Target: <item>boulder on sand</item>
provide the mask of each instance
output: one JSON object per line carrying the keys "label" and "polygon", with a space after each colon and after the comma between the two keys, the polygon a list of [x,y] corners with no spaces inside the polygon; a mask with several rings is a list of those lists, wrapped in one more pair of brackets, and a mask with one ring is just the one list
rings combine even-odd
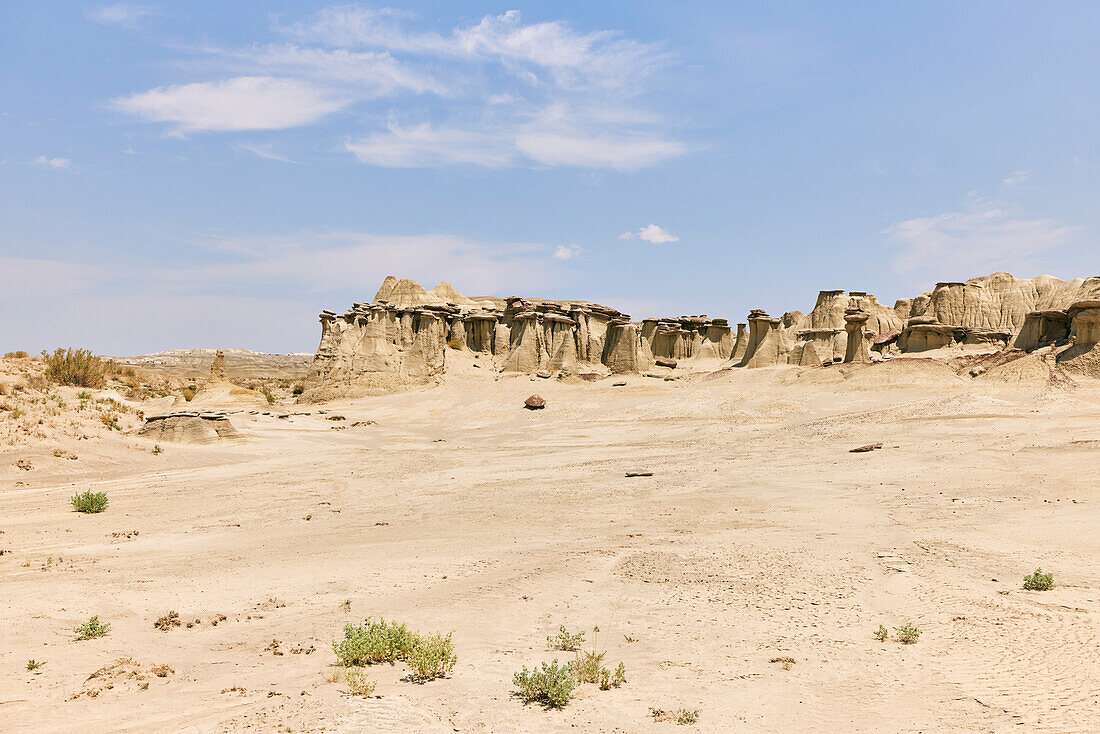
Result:
{"label": "boulder on sand", "polygon": [[537,395],[532,395],[525,400],[524,407],[530,410],[544,409],[546,403],[544,399]]}
{"label": "boulder on sand", "polygon": [[137,431],[137,435],[158,441],[189,444],[209,444],[224,439],[240,439],[241,435],[223,413],[178,412],[169,414],[148,416],[144,425]]}

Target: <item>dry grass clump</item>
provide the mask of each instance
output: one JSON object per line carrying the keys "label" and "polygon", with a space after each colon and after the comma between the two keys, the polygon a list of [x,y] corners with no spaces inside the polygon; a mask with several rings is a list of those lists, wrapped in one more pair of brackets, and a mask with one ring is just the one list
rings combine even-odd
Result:
{"label": "dry grass clump", "polygon": [[102,492],[92,492],[89,490],[82,493],[76,494],[71,498],[71,502],[75,510],[79,512],[92,514],[104,511],[108,505],[108,499],[106,494]]}
{"label": "dry grass clump", "polygon": [[656,722],[674,722],[680,725],[693,725],[698,721],[699,710],[679,709],[675,711],[667,711],[657,708],[651,708],[650,713]]}
{"label": "dry grass clump", "polygon": [[464,348],[465,344],[461,338],[456,337],[448,340],[448,347],[454,350],[460,350]]}
{"label": "dry grass clump", "polygon": [[154,623],[154,627],[159,630],[166,632],[173,628],[181,626],[181,621],[178,613],[174,611],[170,611],[169,613],[157,619]]}
{"label": "dry grass clump", "polygon": [[7,352],[3,355],[5,359],[25,359],[29,357],[29,353],[22,350]]}
{"label": "dry grass clump", "polygon": [[97,388],[105,385],[106,371],[106,363],[89,350],[81,349],[69,349],[58,348],[51,354],[45,350],[42,354],[46,366],[45,379],[64,385]]}
{"label": "dry grass clump", "polygon": [[1040,567],[1033,574],[1024,576],[1023,587],[1025,590],[1046,591],[1053,589],[1054,585],[1053,574],[1049,573],[1044,574]]}

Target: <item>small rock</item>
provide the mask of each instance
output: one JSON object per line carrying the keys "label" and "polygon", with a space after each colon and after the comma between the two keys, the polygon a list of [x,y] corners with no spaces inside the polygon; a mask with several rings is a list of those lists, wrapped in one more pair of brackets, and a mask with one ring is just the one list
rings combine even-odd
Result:
{"label": "small rock", "polygon": [[544,409],[546,403],[544,399],[537,395],[532,395],[525,400],[524,407],[530,410]]}
{"label": "small rock", "polygon": [[614,387],[620,387],[625,386],[628,384],[624,381],[619,381],[621,382],[616,382],[612,383],[613,388]]}
{"label": "small rock", "polygon": [[675,368],[677,365],[677,360],[664,358],[658,358],[655,360],[655,364],[662,367]]}
{"label": "small rock", "polygon": [[634,471],[627,471],[625,475],[627,478],[634,477],[648,477],[653,476],[653,472],[649,471],[639,470]]}
{"label": "small rock", "polygon": [[986,368],[983,366],[978,366],[971,369],[969,373],[972,378],[980,376],[986,372]]}
{"label": "small rock", "polygon": [[851,449],[849,452],[852,453],[857,453],[868,452],[879,449],[883,447],[883,443],[877,443],[873,444],[870,444]]}
{"label": "small rock", "polygon": [[346,420],[345,416],[341,415],[332,415],[327,417],[327,420],[334,421],[342,421]]}
{"label": "small rock", "polygon": [[544,371],[540,371],[536,373],[537,377],[544,379],[548,379],[548,378],[552,377],[552,373]]}

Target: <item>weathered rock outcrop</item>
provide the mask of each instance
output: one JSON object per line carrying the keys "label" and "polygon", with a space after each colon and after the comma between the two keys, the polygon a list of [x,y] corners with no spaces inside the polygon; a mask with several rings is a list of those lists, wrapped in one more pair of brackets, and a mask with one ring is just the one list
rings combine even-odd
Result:
{"label": "weathered rock outcrop", "polygon": [[445,282],[428,291],[415,281],[387,276],[372,303],[357,303],[342,316],[328,310],[321,314],[322,338],[304,385],[305,400],[379,393],[432,384],[446,372],[451,359],[457,369],[470,364],[490,371],[574,375],[643,373],[658,363],[677,365],[677,373],[733,367],[756,368],[781,365],[812,367],[840,362],[871,362],[890,355],[950,348],[1001,348],[1011,344],[1023,350],[1072,345],[1073,357],[1094,351],[1100,289],[1100,277],[1062,281],[1047,275],[1022,281],[1003,272],[963,282],[943,282],[924,294],[886,306],[866,291],[821,290],[811,312],[790,311],[777,318],[755,308],[733,333],[727,320],[700,315],[645,319],[639,323],[613,308],[587,302],[526,298],[466,297]]}
{"label": "weathered rock outcrop", "polygon": [[184,411],[178,411],[173,413],[147,416],[143,426],[137,431],[138,435],[160,442],[167,442],[193,444],[206,444],[226,439],[237,439],[242,437],[225,414]]}

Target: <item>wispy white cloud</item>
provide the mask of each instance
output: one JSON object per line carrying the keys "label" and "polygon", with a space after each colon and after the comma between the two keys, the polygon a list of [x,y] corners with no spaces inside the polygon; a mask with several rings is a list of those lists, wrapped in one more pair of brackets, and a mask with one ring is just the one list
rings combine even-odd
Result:
{"label": "wispy white cloud", "polygon": [[661,244],[679,241],[679,237],[673,235],[667,230],[655,224],[649,224],[634,232],[628,231],[619,235],[619,239],[632,239],[636,238],[654,244]]}
{"label": "wispy white cloud", "polygon": [[514,157],[512,144],[507,138],[489,133],[434,127],[427,123],[411,127],[390,125],[387,131],[374,133],[364,138],[347,142],[345,147],[364,163],[383,167],[402,168],[430,167],[445,164],[474,164],[487,167],[500,167],[510,164]]}
{"label": "wispy white cloud", "polygon": [[53,169],[68,169],[73,167],[73,163],[70,159],[62,157],[56,157],[48,158],[45,156],[40,156],[33,161],[36,165],[44,166]]}
{"label": "wispy white cloud", "polygon": [[1018,170],[1003,179],[1003,184],[1008,187],[1016,187],[1026,182],[1030,176],[1030,172],[1026,170]]}
{"label": "wispy white cloud", "polygon": [[579,257],[583,250],[578,245],[572,244],[567,245],[561,245],[557,246],[553,254],[553,259],[564,260],[571,260]]}
{"label": "wispy white cloud", "polygon": [[443,32],[415,30],[415,15],[395,9],[345,5],[330,7],[298,21],[275,18],[273,29],[285,39],[280,43],[255,43],[235,48],[189,47],[195,59],[186,66],[232,78],[161,87],[115,100],[115,108],[149,121],[176,124],[175,132],[283,129],[314,124],[337,110],[373,103],[373,125],[346,135],[345,148],[365,164],[389,167],[424,167],[470,164],[495,168],[518,165],[549,167],[565,166],[633,171],[685,154],[691,148],[677,139],[667,121],[652,108],[649,78],[674,61],[659,43],[643,43],[612,30],[580,31],[561,21],[525,23],[518,11],[486,16]]}
{"label": "wispy white cloud", "polygon": [[221,81],[195,83],[162,87],[114,100],[117,108],[151,121],[176,123],[181,131],[227,131],[284,129],[313,123],[347,105],[347,101],[328,91],[301,80],[266,77],[240,77]]}
{"label": "wispy white cloud", "polygon": [[1080,228],[1061,224],[1051,218],[1026,218],[1013,206],[978,197],[972,197],[968,210],[904,220],[885,230],[890,245],[895,248],[895,268],[900,272],[935,270],[941,277],[944,272],[971,273],[989,270],[1027,270],[1028,258],[1065,245]]}
{"label": "wispy white cloud", "polygon": [[237,149],[243,151],[253,154],[262,158],[281,162],[294,163],[295,161],[275,151],[272,144],[265,144],[250,142],[241,142],[236,145]]}
{"label": "wispy white cloud", "polygon": [[150,6],[124,2],[120,2],[108,5],[103,5],[88,9],[85,13],[85,19],[103,25],[114,25],[129,28],[135,28],[142,18],[161,14],[156,9]]}

